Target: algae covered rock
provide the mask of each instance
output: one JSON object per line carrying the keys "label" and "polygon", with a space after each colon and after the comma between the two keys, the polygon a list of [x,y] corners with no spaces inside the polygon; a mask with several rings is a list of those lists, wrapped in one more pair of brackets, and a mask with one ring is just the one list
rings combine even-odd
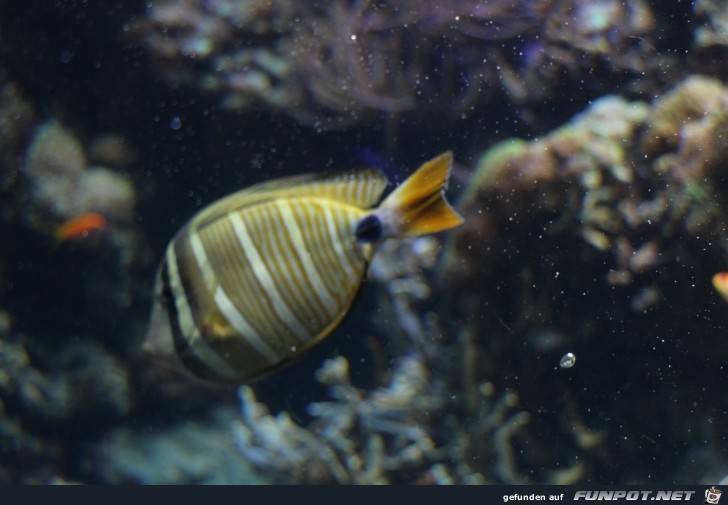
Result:
{"label": "algae covered rock", "polygon": [[[523,409],[539,412],[539,423],[561,425],[544,438],[530,441],[533,455],[559,453],[579,458],[586,475],[607,475],[606,461],[624,461],[626,453],[635,456],[620,475],[639,475],[653,463],[641,459],[639,442],[619,440],[622,433],[646,433],[652,438],[667,435],[665,426],[682,426],[689,433],[707,433],[707,438],[719,436],[705,415],[684,418],[689,391],[704,387],[703,375],[686,372],[696,366],[716,373],[728,354],[723,328],[726,323],[724,303],[710,285],[712,274],[725,269],[728,253],[728,210],[725,196],[727,88],[715,80],[692,76],[650,104],[606,96],[553,132],[532,141],[508,140],[485,151],[458,207],[466,224],[448,235],[441,286],[447,297],[448,329],[457,339],[457,351],[470,361],[476,377],[517,389]],[[560,357],[568,352],[580,357],[578,363],[567,371],[559,367]],[[601,442],[586,450],[580,431]],[[644,418],[664,419],[649,429],[644,424]],[[640,401],[639,413],[629,408],[630,401]],[[688,446],[705,439],[688,435]],[[663,450],[663,457],[676,457],[672,450]]]}

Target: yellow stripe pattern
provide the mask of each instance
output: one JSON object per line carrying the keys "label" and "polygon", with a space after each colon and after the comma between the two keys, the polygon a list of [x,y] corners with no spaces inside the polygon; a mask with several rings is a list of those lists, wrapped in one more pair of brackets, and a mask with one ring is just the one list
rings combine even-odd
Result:
{"label": "yellow stripe pattern", "polygon": [[221,359],[213,349],[206,343],[195,322],[193,312],[181,281],[178,263],[174,247],[170,246],[167,251],[166,259],[170,274],[171,283],[170,287],[178,313],[178,323],[187,340],[190,350],[198,360],[214,370],[217,375],[228,380],[235,380],[240,374],[240,370],[233,369],[226,361]]}
{"label": "yellow stripe pattern", "polygon": [[[231,369],[237,371],[239,380],[250,380],[291,360],[327,335],[346,314],[357,292],[367,265],[367,255],[354,238],[355,225],[367,213],[364,209],[334,199],[304,196],[300,197],[275,198],[230,212],[213,220],[208,220],[198,228],[191,227],[170,246],[176,265],[173,277],[179,277],[177,270],[183,271],[186,280],[179,314],[183,317],[182,332],[194,349],[201,349],[199,339],[204,340],[205,348],[196,355],[205,365],[218,371],[221,366],[224,375],[229,377]],[[358,201],[371,199],[377,188],[364,186],[348,190],[344,196]]]}
{"label": "yellow stripe pattern", "polygon": [[361,169],[348,172],[331,174],[309,174],[270,181],[252,186],[227,196],[213,203],[199,212],[193,219],[191,228],[201,228],[231,212],[254,206],[273,199],[298,198],[305,197],[322,198],[336,201],[364,209],[370,208],[376,204],[388,182],[384,175],[373,169]]}
{"label": "yellow stripe pattern", "polygon": [[384,175],[373,169],[293,176],[262,183],[229,195],[200,210],[173,239],[159,271],[153,315],[145,347],[162,355],[174,353],[188,370],[202,379],[240,383],[253,380],[296,359],[330,333],[347,314],[365,275],[367,264],[382,240],[447,230],[462,223],[462,219],[451,207],[443,195],[452,163],[452,153],[446,152],[426,162],[375,208],[388,181]]}

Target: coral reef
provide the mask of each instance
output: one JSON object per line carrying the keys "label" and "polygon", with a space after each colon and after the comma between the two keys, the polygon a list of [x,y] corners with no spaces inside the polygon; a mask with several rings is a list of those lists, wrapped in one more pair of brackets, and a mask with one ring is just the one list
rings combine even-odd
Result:
{"label": "coral reef", "polygon": [[176,484],[181,482],[200,484],[256,484],[269,482],[253,473],[249,462],[233,448],[234,438],[231,427],[238,417],[235,409],[219,408],[200,419],[185,419],[170,426],[148,427],[142,430],[126,427],[111,432],[92,447],[83,466],[89,475],[101,482],[117,484]]}
{"label": "coral reef", "polygon": [[103,167],[88,167],[82,145],[72,133],[61,126],[58,122],[51,120],[37,129],[29,146],[20,173],[30,181],[32,203],[38,207],[38,212],[48,213],[58,220],[66,220],[91,211],[103,214],[113,223],[129,223],[132,219],[135,202],[135,192],[130,180],[122,175]]}
{"label": "coral reef", "polygon": [[[501,216],[509,216],[508,223],[523,223],[524,219],[544,222],[541,233],[548,235],[578,232],[583,240],[597,250],[613,254],[613,263],[606,278],[613,285],[630,284],[633,276],[654,270],[662,261],[659,256],[673,256],[660,246],[683,232],[693,237],[711,229],[714,236],[722,237],[722,218],[717,204],[716,172],[726,160],[726,147],[724,142],[726,99],[725,89],[719,81],[693,76],[650,106],[641,102],[629,102],[617,97],[606,97],[597,101],[569,124],[533,142],[510,140],[494,146],[482,157],[462,204],[471,216],[463,234],[469,247],[484,255],[478,261],[490,269],[488,259],[496,253],[488,243],[472,244],[470,235],[486,236],[495,241],[502,232]],[[466,262],[451,260],[451,269],[469,272],[474,269]]]}
{"label": "coral reef", "polygon": [[[23,212],[11,219],[12,226],[34,231],[46,246],[52,246],[53,256],[72,254],[79,261],[86,255],[95,259],[78,266],[90,280],[83,285],[83,298],[92,305],[106,307],[103,312],[106,322],[119,317],[133,302],[132,297],[137,285],[131,273],[138,265],[143,252],[138,231],[133,228],[136,206],[136,191],[129,176],[122,172],[101,166],[89,165],[83,145],[74,133],[61,125],[57,120],[51,119],[36,127],[27,145],[12,188],[16,195],[23,195]],[[104,219],[103,229],[92,235],[82,234],[64,243],[55,236],[55,232],[65,223],[89,213],[100,214]],[[122,149],[117,152],[118,163],[124,163],[123,154],[131,151]],[[103,158],[97,147],[92,156]]]}
{"label": "coral reef", "polygon": [[695,27],[692,36],[692,49],[689,55],[691,65],[694,72],[715,77],[724,80],[728,77],[728,68],[725,63],[728,49],[728,38],[726,30],[728,26],[728,9],[724,2],[713,0],[696,0],[692,5]]}
{"label": "coral reef", "polygon": [[444,100],[455,107],[457,115],[493,95],[485,90],[501,87],[516,104],[553,99],[555,90],[564,84],[564,78],[576,78],[586,68],[617,77],[628,73],[635,79],[659,79],[657,70],[664,58],[652,53],[649,38],[655,24],[648,5],[640,0],[626,4],[613,0],[592,1],[506,2],[452,1],[423,10],[418,2],[403,0],[383,2],[332,0],[315,5],[278,0],[271,2],[252,0],[243,2],[187,0],[182,2],[159,0],[150,3],[146,18],[132,24],[129,30],[147,46],[157,66],[173,84],[188,84],[218,96],[225,107],[243,111],[258,104],[289,113],[302,122],[321,128],[340,128],[369,120],[375,113],[432,112]]}
{"label": "coral reef", "polygon": [[[34,107],[13,82],[3,80],[0,95],[0,192],[4,195],[0,224],[7,238],[3,250],[0,326],[0,439],[3,443],[0,458],[0,480],[7,482],[68,482],[69,451],[85,428],[94,433],[97,423],[117,422],[132,411],[128,366],[109,345],[121,338],[123,325],[113,330],[114,321],[128,306],[133,280],[128,278],[138,248],[138,234],[130,229],[135,205],[135,190],[127,177],[102,167],[88,167],[82,147],[76,136],[52,119],[38,127]],[[105,213],[109,224],[99,239],[65,244],[53,243],[54,231],[60,223],[91,210]],[[108,326],[89,329],[90,316],[80,311],[86,307],[96,307]],[[54,310],[60,299],[66,310]],[[47,321],[53,321],[44,330],[35,331]]]}
{"label": "coral reef", "polygon": [[[619,430],[600,416],[588,415],[593,395],[606,388],[645,381],[630,394],[650,396],[655,404],[645,405],[639,416],[659,416],[677,422],[686,406],[670,408],[675,399],[675,384],[663,378],[669,371],[670,352],[680,347],[684,359],[714,367],[728,351],[709,331],[695,337],[696,318],[692,312],[673,312],[682,305],[713,307],[716,295],[709,288],[711,278],[728,251],[724,199],[720,190],[728,150],[724,145],[727,89],[718,81],[692,76],[651,104],[605,96],[562,127],[534,141],[508,140],[486,151],[459,206],[467,224],[450,235],[445,272],[450,311],[458,326],[446,326],[446,331],[472,334],[482,357],[477,366],[479,377],[497,377],[518,389],[526,409],[556,394],[542,377],[551,377],[560,389],[557,412],[573,426],[590,426],[591,436],[573,435],[572,444],[587,476],[609,481],[607,468],[594,457],[623,459],[623,453],[638,453],[639,442],[620,444],[613,439],[628,425],[630,432],[642,429],[652,438],[662,435],[663,426],[647,428],[619,402],[598,405],[597,410],[608,409],[623,427]],[[579,374],[592,385],[580,392],[575,381],[554,374],[560,355],[574,350],[580,361],[567,374],[573,374],[586,360],[621,359],[625,368],[619,377]],[[694,414],[695,444],[704,437],[716,441],[716,452],[721,450],[708,414]],[[596,432],[606,433],[602,449],[587,451]],[[684,334],[696,339],[691,346],[680,343]],[[525,374],[538,380],[532,383],[515,379]],[[590,300],[605,300],[608,304],[592,307]],[[556,451],[556,447],[539,449],[538,442],[531,451]],[[636,466],[621,473],[641,475]],[[562,441],[558,452],[571,452]],[[684,376],[681,380],[701,382],[699,378]],[[664,346],[655,347],[656,334]],[[699,466],[708,468],[708,456]],[[667,326],[666,314],[674,314]],[[664,456],[679,459],[674,452]]]}
{"label": "coral reef", "polygon": [[[728,105],[725,2],[458,0],[424,3],[420,1],[154,0],[144,3],[46,1],[8,3],[0,20],[0,226],[4,236],[0,265],[0,482],[17,483],[600,483],[715,482],[725,478],[728,449],[721,422],[728,408],[724,391],[728,310],[709,282],[715,272],[725,271],[728,248],[725,178]],[[140,359],[134,351],[146,325],[155,265],[180,222],[213,196],[281,172],[334,168],[359,148],[385,152],[385,165],[415,161],[437,147],[451,148],[463,165],[455,165],[450,191],[459,195],[465,226],[448,235],[384,243],[371,267],[369,284],[349,322],[352,328],[288,372],[240,389],[198,384]],[[54,236],[58,226],[88,212],[104,214],[104,229],[63,242]]]}
{"label": "coral reef", "polygon": [[[385,243],[372,266],[371,277],[383,288],[379,305],[388,308],[382,326],[388,329],[394,364],[388,367],[386,383],[378,387],[363,389],[351,383],[348,360],[342,356],[326,360],[316,372],[316,380],[327,388],[328,400],[308,403],[307,412],[312,421],[305,425],[294,420],[291,413],[284,411],[272,415],[263,403],[258,402],[252,388],[244,386],[240,388],[241,419],[236,428],[237,445],[242,454],[264,475],[274,478],[277,482],[371,484],[400,483],[436,484],[501,482],[522,483],[531,481],[519,464],[513,450],[513,439],[521,436],[531,418],[528,413],[516,410],[519,396],[511,390],[497,397],[495,384],[479,380],[472,367],[477,349],[469,344],[469,352],[455,359],[447,357],[447,340],[443,338],[437,313],[422,310],[422,304],[431,299],[432,272],[440,249],[438,240],[431,236],[400,243]],[[571,482],[581,474],[576,465],[567,472],[545,472],[543,477],[561,483]],[[452,375],[464,384],[464,393],[452,394]]]}
{"label": "coral reef", "polygon": [[[442,422],[434,420],[445,416],[446,395],[427,384],[431,379],[421,362],[412,356],[401,358],[395,366],[389,386],[366,392],[353,386],[348,378],[348,363],[344,356],[328,360],[317,373],[317,380],[328,385],[332,401],[310,403],[309,414],[315,419],[305,428],[293,421],[288,411],[271,416],[264,404],[257,402],[252,389],[246,386],[241,388],[242,420],[237,426],[237,443],[241,452],[260,472],[280,482],[312,483],[381,484],[404,482],[423,484],[484,483],[490,481],[474,468],[487,473],[493,481],[515,483],[528,481],[519,471],[512,453],[511,439],[528,422],[529,416],[522,412],[509,416],[509,411],[518,400],[512,392],[494,403],[486,402],[488,387],[483,387],[479,410],[467,428],[462,427],[455,416],[447,416],[446,429],[437,429]],[[491,468],[491,454],[496,460]]]}
{"label": "coral reef", "polygon": [[695,44],[697,49],[700,50],[718,46],[726,46],[728,41],[728,7],[722,2],[717,0],[697,0],[694,4],[693,9],[697,18],[704,21],[704,25],[697,28],[695,32]]}
{"label": "coral reef", "polygon": [[90,425],[103,419],[120,419],[130,413],[131,401],[125,367],[103,347],[91,340],[81,341],[57,354],[49,355],[41,345],[28,341],[27,337],[13,332],[8,313],[1,310],[0,317],[4,323],[0,329],[0,449],[0,482],[45,482],[64,477],[58,473],[64,457],[62,447],[74,437],[73,432],[81,426]]}
{"label": "coral reef", "polygon": [[18,208],[13,204],[12,191],[18,181],[18,167],[22,158],[22,147],[26,144],[27,138],[31,134],[35,114],[34,109],[30,102],[23,97],[15,84],[6,80],[2,71],[0,69],[0,193],[2,197],[0,205],[0,215],[4,221],[13,219],[18,212]]}
{"label": "coral reef", "polygon": [[406,472],[436,458],[438,452],[431,437],[424,428],[428,424],[427,419],[441,402],[441,396],[430,390],[428,373],[416,359],[403,358],[394,368],[390,385],[366,394],[350,384],[348,373],[348,362],[343,356],[326,361],[316,374],[319,381],[329,386],[333,401],[310,403],[308,413],[316,419],[306,430],[295,423],[287,412],[280,413],[275,417],[270,416],[265,406],[256,402],[253,391],[248,387],[241,388],[242,420],[237,427],[237,444],[245,458],[265,474],[276,476],[289,482],[363,484],[382,484],[391,482],[391,473]]}
{"label": "coral reef", "polygon": [[0,376],[0,396],[4,397],[6,402],[13,402],[21,414],[27,417],[36,417],[35,421],[53,424],[72,419],[79,421],[85,417],[110,415],[116,417],[125,416],[130,410],[130,403],[126,372],[118,360],[93,341],[83,342],[68,348],[57,356],[32,359],[27,350],[28,344],[20,342],[1,341],[0,358],[2,362],[2,372]]}

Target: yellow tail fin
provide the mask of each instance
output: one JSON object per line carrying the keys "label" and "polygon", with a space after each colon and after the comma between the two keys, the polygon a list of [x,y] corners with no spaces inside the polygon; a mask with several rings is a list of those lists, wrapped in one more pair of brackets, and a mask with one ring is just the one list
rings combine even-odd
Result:
{"label": "yellow tail fin", "polygon": [[452,161],[452,152],[445,152],[424,164],[389,195],[383,203],[388,209],[398,216],[397,234],[404,236],[414,236],[442,231],[460,225],[463,221],[462,217],[454,210],[446,200],[443,193],[449,177]]}

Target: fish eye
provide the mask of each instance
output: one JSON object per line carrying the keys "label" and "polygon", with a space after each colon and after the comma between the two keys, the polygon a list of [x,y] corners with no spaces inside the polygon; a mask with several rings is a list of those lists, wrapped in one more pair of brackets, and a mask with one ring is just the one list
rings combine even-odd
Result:
{"label": "fish eye", "polygon": [[363,242],[372,243],[380,239],[382,235],[382,225],[381,221],[377,216],[372,214],[365,217],[358,223],[355,232],[356,239]]}

